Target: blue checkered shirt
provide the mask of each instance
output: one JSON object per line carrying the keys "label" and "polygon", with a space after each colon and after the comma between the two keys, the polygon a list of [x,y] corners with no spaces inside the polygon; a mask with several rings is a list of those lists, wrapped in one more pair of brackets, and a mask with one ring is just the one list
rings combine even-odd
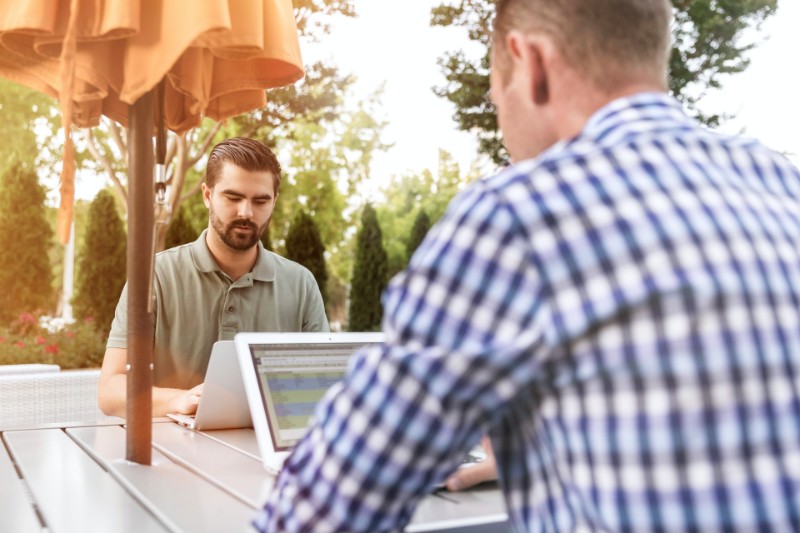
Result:
{"label": "blue checkered shirt", "polygon": [[800,531],[800,174],[786,159],[750,139],[723,136],[698,126],[671,97],[656,93],[645,93],[614,101],[594,114],[578,136],[471,186],[458,197],[415,254],[407,270],[392,281],[384,297],[386,345],[356,354],[344,381],[331,389],[316,411],[316,422],[288,461],[256,525],[266,531],[380,531],[400,528],[409,520],[418,501],[455,468],[461,456],[488,430],[497,456],[499,477],[513,528],[518,531]]}

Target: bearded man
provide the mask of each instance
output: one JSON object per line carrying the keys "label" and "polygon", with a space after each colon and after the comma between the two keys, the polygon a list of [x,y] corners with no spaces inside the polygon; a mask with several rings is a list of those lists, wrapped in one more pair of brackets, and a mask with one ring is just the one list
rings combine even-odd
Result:
{"label": "bearded man", "polygon": [[[260,240],[271,219],[279,193],[281,167],[273,152],[261,142],[241,137],[226,140],[216,145],[209,156],[202,191],[204,203],[209,210],[208,228],[192,243],[170,249],[155,255],[154,314],[155,331],[153,389],[153,417],[172,412],[191,414],[196,411],[212,346],[215,341],[232,339],[237,332],[248,331],[297,332],[329,330],[320,290],[312,274],[305,267],[265,250]],[[119,300],[108,341],[99,384],[99,406],[105,414],[125,417],[126,409],[127,315],[127,284]]]}

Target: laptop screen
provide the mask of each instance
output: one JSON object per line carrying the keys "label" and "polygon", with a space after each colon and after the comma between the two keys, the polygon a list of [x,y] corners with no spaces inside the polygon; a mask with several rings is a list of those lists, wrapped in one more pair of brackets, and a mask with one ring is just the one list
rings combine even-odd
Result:
{"label": "laptop screen", "polygon": [[252,358],[258,378],[274,448],[277,451],[285,451],[294,446],[304,435],[317,403],[332,385],[341,380],[346,371],[349,358],[354,351],[366,345],[362,342],[334,343],[250,344]]}

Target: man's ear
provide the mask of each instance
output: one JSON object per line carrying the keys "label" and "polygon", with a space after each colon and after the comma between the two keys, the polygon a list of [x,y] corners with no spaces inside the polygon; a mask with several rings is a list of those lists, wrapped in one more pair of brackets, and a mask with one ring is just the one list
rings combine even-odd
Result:
{"label": "man's ear", "polygon": [[212,191],[212,189],[208,187],[206,183],[201,183],[201,187],[202,195],[204,203],[207,208],[210,208],[210,198]]}
{"label": "man's ear", "polygon": [[536,36],[529,36],[519,31],[510,31],[506,37],[506,44],[513,70],[518,68],[518,74],[523,75],[532,102],[540,106],[548,103],[550,95],[549,84],[549,61],[550,41],[542,37]]}

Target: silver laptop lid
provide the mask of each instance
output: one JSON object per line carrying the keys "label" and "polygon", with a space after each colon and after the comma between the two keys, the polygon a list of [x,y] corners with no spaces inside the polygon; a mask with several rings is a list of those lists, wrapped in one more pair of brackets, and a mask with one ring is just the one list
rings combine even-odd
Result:
{"label": "silver laptop lid", "polygon": [[[332,385],[342,379],[346,371],[350,356],[361,347],[383,342],[383,333],[265,333],[261,334],[240,334],[235,336],[241,364],[250,364],[248,375],[256,379],[261,413],[253,412],[254,425],[258,433],[257,415],[265,421],[270,440],[268,448],[275,452],[289,451],[304,435],[317,403]],[[249,392],[254,386],[245,382]]]}
{"label": "silver laptop lid", "polygon": [[204,382],[203,390],[195,415],[185,415],[171,412],[168,417],[189,428],[200,430],[210,430],[252,427],[250,412],[234,342],[230,340],[215,341],[212,348]]}

